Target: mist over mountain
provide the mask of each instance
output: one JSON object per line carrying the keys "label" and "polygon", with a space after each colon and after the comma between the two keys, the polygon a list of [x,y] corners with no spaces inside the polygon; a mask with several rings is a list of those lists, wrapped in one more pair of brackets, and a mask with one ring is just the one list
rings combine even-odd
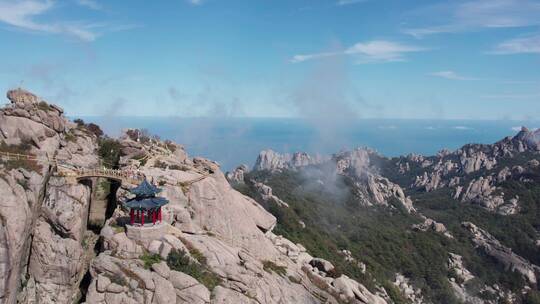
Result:
{"label": "mist over mountain", "polygon": [[163,1],[133,0],[0,0],[0,92],[7,92],[0,97],[0,304],[540,304],[540,0],[185,0]]}
{"label": "mist over mountain", "polygon": [[347,122],[346,127],[335,134],[333,142],[321,141],[318,129],[313,127],[311,122],[304,119],[282,118],[219,118],[149,117],[121,117],[81,117],[86,120],[95,122],[101,126],[107,134],[116,135],[126,128],[143,128],[165,139],[170,139],[183,143],[190,154],[203,156],[218,161],[225,170],[232,170],[239,164],[243,163],[252,165],[256,155],[263,149],[272,149],[281,153],[291,153],[299,151],[329,155],[338,151],[364,146],[370,147],[387,156],[396,156],[411,153],[431,155],[442,149],[455,149],[467,143],[492,143],[506,136],[512,135],[520,129],[521,125],[540,126],[540,122],[532,120],[525,121],[441,120],[366,119]]}

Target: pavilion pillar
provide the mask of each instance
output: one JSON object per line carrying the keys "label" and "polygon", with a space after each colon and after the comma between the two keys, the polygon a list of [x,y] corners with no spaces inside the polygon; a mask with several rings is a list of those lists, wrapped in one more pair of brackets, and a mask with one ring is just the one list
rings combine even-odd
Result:
{"label": "pavilion pillar", "polygon": [[134,211],[132,208],[130,211],[130,225],[132,225],[133,227],[134,221]]}
{"label": "pavilion pillar", "polygon": [[142,214],[141,221],[141,225],[144,226],[145,216],[144,212],[146,211],[142,210],[141,209]]}
{"label": "pavilion pillar", "polygon": [[159,207],[158,212],[158,219],[161,224],[162,222],[162,211],[161,207]]}
{"label": "pavilion pillar", "polygon": [[156,210],[154,209],[152,209],[152,220],[154,226],[156,222]]}
{"label": "pavilion pillar", "polygon": [[138,222],[139,221],[140,223],[140,210],[137,210],[136,218]]}

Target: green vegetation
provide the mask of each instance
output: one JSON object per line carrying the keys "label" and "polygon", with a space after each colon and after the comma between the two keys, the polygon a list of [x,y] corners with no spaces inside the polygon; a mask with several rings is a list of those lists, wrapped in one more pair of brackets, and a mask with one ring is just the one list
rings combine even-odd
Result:
{"label": "green vegetation", "polygon": [[46,112],[52,110],[52,109],[49,104],[44,101],[42,101],[37,104],[38,109],[42,110]]}
{"label": "green vegetation", "polygon": [[99,138],[104,135],[104,133],[99,126],[93,123],[90,123],[86,125],[87,130],[93,134],[97,137]]}
{"label": "green vegetation", "polygon": [[98,140],[99,147],[98,152],[99,156],[102,161],[104,166],[108,168],[113,168],[113,169],[118,167],[118,163],[121,155],[121,147],[120,143],[116,140],[111,138],[103,137]]}
{"label": "green vegetation", "polygon": [[155,160],[154,167],[163,169],[167,169],[168,165],[164,162],[157,160],[156,162]]}
{"label": "green vegetation", "polygon": [[121,226],[120,226],[114,222],[112,222],[111,221],[110,226],[115,232],[116,233],[120,233],[125,232],[125,227]]}
{"label": "green vegetation", "polygon": [[75,119],[74,121],[77,125],[78,129],[85,131],[88,133],[94,134],[95,136],[99,138],[103,136],[105,134],[104,133],[98,125],[93,123],[85,123],[84,120],[80,119]]}
{"label": "green vegetation", "polygon": [[184,166],[178,165],[173,165],[175,164],[171,165],[170,164],[169,169],[174,170],[187,171],[188,168]]}
{"label": "green vegetation", "polygon": [[139,257],[144,263],[144,268],[146,269],[150,269],[153,264],[158,263],[163,260],[159,254],[152,254],[146,253]]}
{"label": "green vegetation", "polygon": [[73,122],[77,124],[78,127],[82,127],[86,125],[85,124],[84,120],[83,120],[79,118],[78,119],[74,119],[74,121]]}
{"label": "green vegetation", "polygon": [[525,296],[523,302],[523,304],[540,304],[540,292],[535,290],[530,290]]}
{"label": "green vegetation", "polygon": [[[416,215],[407,213],[399,208],[377,207],[364,207],[351,189],[351,181],[341,176],[329,187],[321,187],[319,181],[328,182],[323,174],[313,170],[309,175],[301,171],[285,171],[280,173],[254,172],[246,174],[245,181],[256,180],[261,181],[273,188],[273,193],[289,204],[289,209],[264,202],[251,183],[235,185],[236,189],[258,201],[277,218],[278,222],[274,232],[305,246],[310,254],[332,261],[338,274],[343,273],[357,280],[374,292],[376,285],[382,285],[395,303],[406,303],[405,298],[392,283],[396,273],[401,273],[410,279],[414,286],[421,289],[425,298],[435,303],[458,303],[447,278],[452,276],[447,267],[449,252],[462,255],[465,266],[478,278],[467,283],[467,291],[480,297],[488,297],[493,295],[481,294],[479,286],[497,284],[520,294],[525,282],[519,273],[505,271],[504,267],[480,250],[475,248],[470,239],[470,233],[461,226],[462,221],[471,221],[492,234],[504,244],[535,264],[540,264],[540,250],[534,245],[540,225],[540,174],[527,173],[531,183],[522,183],[518,177],[503,184],[504,193],[509,197],[520,196],[521,214],[509,216],[498,215],[473,204],[466,204],[455,201],[449,188],[427,193],[417,189],[408,191],[415,202],[415,207],[423,214],[445,224],[455,239],[450,239],[434,232],[411,231],[411,225],[422,221]],[[395,159],[375,159],[383,175],[387,174],[391,180],[406,188],[413,183],[414,177],[425,169],[413,167],[408,174],[399,174]],[[343,249],[350,250],[356,259],[366,264],[367,272],[363,274],[356,264],[347,262],[339,251]],[[487,172],[477,172],[471,179]],[[528,161],[530,157],[523,157],[521,163]],[[304,229],[299,221],[307,224]],[[390,202],[395,207],[400,205]]]}
{"label": "green vegetation", "polygon": [[282,276],[286,275],[286,267],[277,265],[274,262],[266,260],[267,261],[263,261],[263,269],[267,272],[274,272]]}
{"label": "green vegetation", "polygon": [[65,140],[69,142],[76,142],[76,136],[71,132],[67,132],[65,136]]}
{"label": "green vegetation", "polygon": [[138,154],[132,157],[132,159],[139,161],[141,166],[143,166],[145,165],[147,161],[146,155],[145,153],[141,153],[139,154]]}
{"label": "green vegetation", "polygon": [[131,129],[126,131],[126,135],[131,139],[135,141],[137,141],[143,144],[147,143],[151,141],[151,137],[148,130],[146,129]]}
{"label": "green vegetation", "polygon": [[[3,160],[3,158],[0,163],[8,170],[20,168],[24,168],[25,170],[32,171],[40,172],[42,170],[42,166],[35,160],[19,159],[9,159]],[[33,145],[31,140],[22,140],[20,144],[16,145],[9,145],[4,142],[0,143],[0,151],[10,153],[28,155]]]}
{"label": "green vegetation", "polygon": [[[169,254],[166,261],[168,266],[173,270],[179,271],[187,274],[191,276],[205,286],[211,291],[222,282],[221,278],[214,273],[209,270],[206,265],[206,260],[203,255],[193,257],[199,261],[199,263],[193,261],[184,251],[172,250]],[[204,263],[200,262],[203,261]]]}
{"label": "green vegetation", "polygon": [[115,273],[112,273],[112,276],[109,277],[110,281],[113,283],[123,286],[128,285],[128,283],[124,278],[124,277],[119,274]]}

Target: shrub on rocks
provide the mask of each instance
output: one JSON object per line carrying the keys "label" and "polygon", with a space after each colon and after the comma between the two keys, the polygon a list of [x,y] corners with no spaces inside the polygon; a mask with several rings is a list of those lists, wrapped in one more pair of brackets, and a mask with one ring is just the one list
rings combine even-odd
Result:
{"label": "shrub on rocks", "polygon": [[[212,290],[217,286],[221,284],[221,278],[214,273],[207,269],[206,263],[198,263],[193,261],[185,252],[174,249],[169,254],[166,261],[170,269],[177,271],[182,272],[189,275],[194,278],[210,290]],[[206,258],[202,261],[206,262]],[[199,259],[195,258],[199,261]]]}
{"label": "shrub on rocks", "polygon": [[158,263],[162,260],[161,256],[158,254],[148,254],[148,253],[143,255],[139,258],[144,262],[144,267],[145,269],[149,269],[151,268],[153,264]]}

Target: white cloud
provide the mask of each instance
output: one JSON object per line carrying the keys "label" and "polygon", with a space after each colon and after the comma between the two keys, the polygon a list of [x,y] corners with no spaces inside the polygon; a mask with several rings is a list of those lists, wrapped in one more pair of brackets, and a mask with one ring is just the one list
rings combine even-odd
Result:
{"label": "white cloud", "polygon": [[437,71],[439,72],[435,72],[428,74],[432,76],[448,79],[451,80],[460,80],[464,81],[471,80],[480,80],[477,78],[463,76],[458,74],[453,71]]}
{"label": "white cloud", "polygon": [[533,53],[540,54],[540,35],[533,36],[511,39],[503,42],[497,45],[490,53],[493,54],[499,54],[501,55],[506,54],[510,54]]}
{"label": "white cloud", "polygon": [[342,6],[355,4],[363,2],[365,2],[368,0],[338,0],[336,4],[339,6]]}
{"label": "white cloud", "polygon": [[388,62],[405,61],[405,53],[424,51],[428,49],[425,48],[398,43],[394,42],[381,40],[375,40],[363,43],[359,42],[348,48],[342,51],[295,55],[290,61],[294,63],[315,59],[338,56],[353,56],[357,59],[357,63],[365,63]]}
{"label": "white cloud", "polygon": [[0,21],[16,28],[30,31],[69,35],[84,41],[92,41],[96,39],[97,34],[89,30],[89,26],[71,22],[69,23],[46,23],[36,22],[34,18],[42,15],[54,8],[55,2],[50,0],[40,1],[36,0],[14,1],[4,1],[0,1]]}
{"label": "white cloud", "polygon": [[189,3],[193,5],[199,5],[203,4],[203,0],[188,0]]}
{"label": "white cloud", "polygon": [[465,131],[468,130],[473,130],[473,128],[465,126],[454,126],[453,129]]}
{"label": "white cloud", "polygon": [[442,5],[433,5],[419,9],[411,14],[417,20],[424,20],[430,18],[443,21],[437,24],[407,28],[403,32],[419,38],[428,35],[440,33],[447,33],[467,31],[489,28],[503,28],[522,27],[540,25],[540,2],[536,0],[470,0],[468,1],[453,1],[448,4]]}

